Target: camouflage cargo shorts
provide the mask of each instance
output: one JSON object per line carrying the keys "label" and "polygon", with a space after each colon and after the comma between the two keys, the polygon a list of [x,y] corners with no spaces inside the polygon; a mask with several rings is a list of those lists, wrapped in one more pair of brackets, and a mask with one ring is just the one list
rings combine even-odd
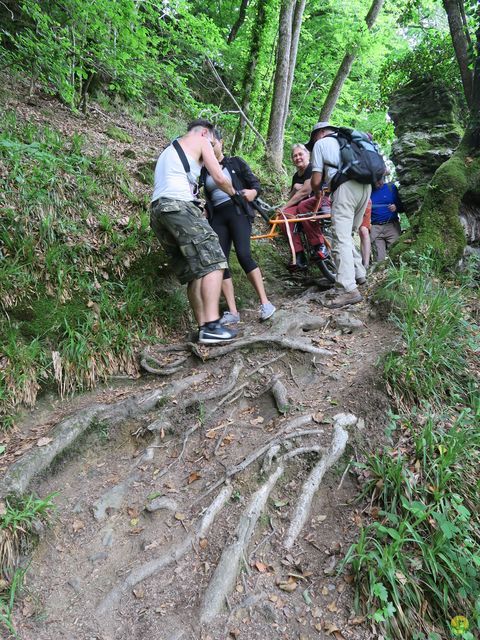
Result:
{"label": "camouflage cargo shorts", "polygon": [[215,270],[228,268],[228,264],[219,243],[218,237],[204,217],[202,211],[192,202],[180,201],[167,198],[160,198],[152,204],[150,224],[166,253],[173,270],[182,284],[198,279]]}

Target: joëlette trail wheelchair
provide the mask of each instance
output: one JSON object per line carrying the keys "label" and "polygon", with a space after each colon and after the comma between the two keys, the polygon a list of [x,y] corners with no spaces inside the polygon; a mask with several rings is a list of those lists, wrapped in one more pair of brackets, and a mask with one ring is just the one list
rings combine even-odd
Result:
{"label": "jo\u00eblette trail wheelchair", "polygon": [[[270,226],[269,233],[252,235],[251,240],[272,239],[282,235],[279,229],[280,225],[284,225],[292,256],[292,264],[296,259],[289,223],[294,223],[294,231],[299,233],[301,238],[307,263],[307,268],[312,265],[318,266],[325,278],[331,283],[335,282],[336,269],[332,254],[331,213],[317,212],[320,201],[314,211],[300,215],[294,218],[289,218],[285,215],[280,207],[270,205],[258,197],[252,204],[262,217]],[[307,220],[317,222],[325,241],[325,246],[320,253],[311,247],[307,237],[302,228],[302,222]]]}

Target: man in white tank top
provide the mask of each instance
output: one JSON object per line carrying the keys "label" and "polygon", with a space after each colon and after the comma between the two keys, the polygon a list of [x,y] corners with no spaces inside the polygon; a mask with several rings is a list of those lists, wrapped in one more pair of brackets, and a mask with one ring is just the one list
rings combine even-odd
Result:
{"label": "man in white tank top", "polygon": [[[213,126],[208,120],[198,119],[189,124],[186,134],[177,140],[181,148],[179,152],[172,144],[163,151],[157,162],[155,172],[151,214],[151,225],[168,257],[172,268],[181,282],[187,284],[187,295],[199,327],[199,342],[206,344],[216,344],[232,340],[238,333],[220,324],[219,302],[224,270],[228,266],[217,236],[194,201],[196,193],[195,186],[203,164],[220,188],[232,197],[236,193],[231,181],[224,175],[213,151]],[[185,157],[181,159],[182,150]]]}

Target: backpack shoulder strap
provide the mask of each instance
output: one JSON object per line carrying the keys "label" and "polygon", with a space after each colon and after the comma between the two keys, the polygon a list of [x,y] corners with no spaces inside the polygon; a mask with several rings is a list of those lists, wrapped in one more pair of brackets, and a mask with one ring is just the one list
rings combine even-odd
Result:
{"label": "backpack shoulder strap", "polygon": [[190,166],[187,158],[184,151],[183,150],[177,139],[176,139],[172,141],[172,144],[176,151],[182,163],[184,169],[187,174],[191,173],[190,172]]}
{"label": "backpack shoulder strap", "polygon": [[172,145],[176,151],[180,159],[187,176],[187,178],[191,185],[195,193],[198,188],[197,182],[195,178],[191,173],[190,165],[183,149],[179,143],[177,139],[172,141]]}

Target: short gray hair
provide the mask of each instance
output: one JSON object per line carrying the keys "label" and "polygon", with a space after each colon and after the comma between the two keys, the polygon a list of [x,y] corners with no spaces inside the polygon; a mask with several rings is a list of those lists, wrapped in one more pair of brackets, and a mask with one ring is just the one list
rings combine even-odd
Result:
{"label": "short gray hair", "polygon": [[296,143],[292,145],[291,150],[291,155],[292,157],[295,150],[295,149],[299,148],[304,151],[308,153],[310,156],[310,152],[309,151],[304,144],[300,143]]}

